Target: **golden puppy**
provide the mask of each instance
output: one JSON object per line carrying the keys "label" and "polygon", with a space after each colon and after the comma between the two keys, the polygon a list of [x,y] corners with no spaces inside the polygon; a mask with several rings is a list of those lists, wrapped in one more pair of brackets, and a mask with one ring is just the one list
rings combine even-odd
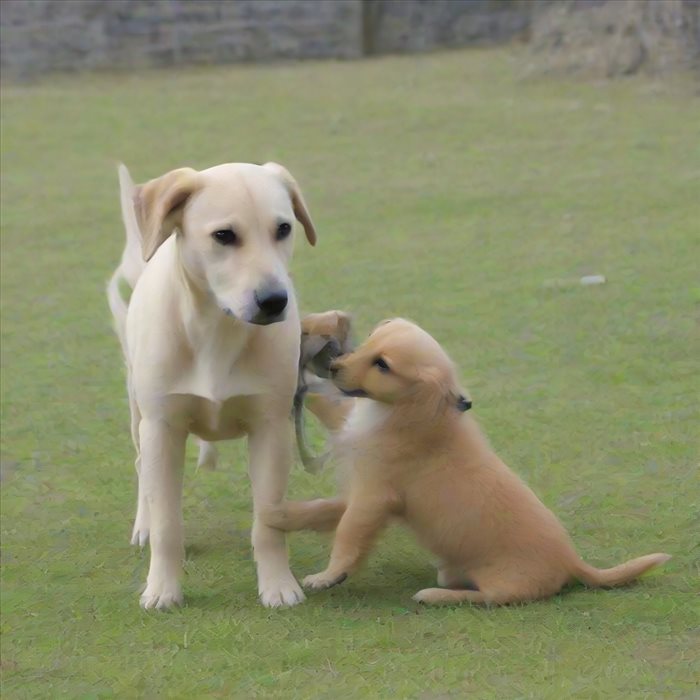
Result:
{"label": "golden puppy", "polygon": [[471,405],[460,390],[453,364],[436,341],[427,333],[408,321],[397,319],[380,324],[360,348],[332,364],[335,384],[345,393],[358,398],[339,437],[338,453],[352,464],[346,502],[340,499],[285,503],[264,515],[268,523],[281,529],[329,529],[338,524],[328,569],[303,580],[306,588],[323,589],[338,584],[357,569],[390,516],[399,516],[439,561],[438,584],[445,587],[420,590],[413,598],[422,603],[458,603],[505,604],[551,597],[574,579],[596,588],[621,585],[670,558],[666,553],[649,554],[609,569],[596,569],[579,558],[563,526],[532,492],[495,454],[473,418],[465,412]]}

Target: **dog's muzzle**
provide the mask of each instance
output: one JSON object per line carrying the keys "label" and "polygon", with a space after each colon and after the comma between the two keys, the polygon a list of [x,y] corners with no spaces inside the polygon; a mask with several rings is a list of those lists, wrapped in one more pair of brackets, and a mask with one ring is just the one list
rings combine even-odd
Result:
{"label": "dog's muzzle", "polygon": [[286,317],[286,310],[288,303],[288,294],[286,290],[282,289],[272,289],[254,293],[255,302],[258,310],[250,320],[250,323],[261,325],[267,325],[279,322],[284,321]]}

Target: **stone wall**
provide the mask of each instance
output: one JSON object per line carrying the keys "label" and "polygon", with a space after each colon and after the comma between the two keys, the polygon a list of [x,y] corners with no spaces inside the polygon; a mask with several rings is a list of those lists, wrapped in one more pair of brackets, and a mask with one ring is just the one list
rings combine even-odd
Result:
{"label": "stone wall", "polygon": [[90,69],[115,69],[182,64],[310,58],[352,58],[372,53],[402,52],[507,40],[527,29],[529,0],[0,0],[0,65],[4,71],[20,76],[55,71]]}
{"label": "stone wall", "polygon": [[529,27],[533,0],[375,0],[365,4],[365,41],[367,53],[417,52],[435,49],[502,42],[526,37]]}
{"label": "stone wall", "polygon": [[531,65],[536,73],[580,74],[591,77],[608,78],[644,72],[657,74],[700,69],[700,0],[558,0],[539,0],[534,7],[531,31]]}
{"label": "stone wall", "polygon": [[0,65],[13,73],[26,74],[79,69],[105,69],[200,63],[213,63],[294,58],[352,58],[362,54],[362,2],[356,0],[0,0]]}
{"label": "stone wall", "polygon": [[351,59],[365,55],[417,51],[508,41],[519,38],[530,39],[534,71],[586,72],[606,76],[631,73],[641,70],[669,70],[700,65],[700,0],[0,0],[0,65],[4,75],[24,77],[54,71],[102,69],[122,69],[204,63],[315,58]]}

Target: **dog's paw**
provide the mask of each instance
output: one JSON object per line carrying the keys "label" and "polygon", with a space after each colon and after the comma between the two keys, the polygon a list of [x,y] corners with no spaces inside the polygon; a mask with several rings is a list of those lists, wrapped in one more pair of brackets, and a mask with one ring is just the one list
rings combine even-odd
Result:
{"label": "dog's paw", "polygon": [[179,583],[175,581],[173,582],[162,582],[154,584],[147,584],[146,588],[140,598],[140,604],[143,609],[149,609],[166,610],[183,604],[183,594]]}
{"label": "dog's paw", "polygon": [[327,570],[319,573],[307,576],[303,580],[303,587],[312,590],[324,590],[344,582],[347,577],[347,573],[343,573],[339,575],[330,573]]}
{"label": "dog's paw", "polygon": [[305,600],[305,596],[301,588],[291,573],[290,573],[276,581],[259,582],[259,599],[263,606],[269,608],[290,607],[301,603]]}

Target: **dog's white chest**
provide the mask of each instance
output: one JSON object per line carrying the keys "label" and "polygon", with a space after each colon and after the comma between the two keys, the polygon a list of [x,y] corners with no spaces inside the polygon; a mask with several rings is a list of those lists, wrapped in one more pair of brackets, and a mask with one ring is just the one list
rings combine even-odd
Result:
{"label": "dog's white chest", "polygon": [[391,410],[389,406],[373,400],[364,398],[358,398],[348,416],[344,427],[340,437],[341,441],[349,443],[362,439],[369,433],[381,426],[388,416]]}
{"label": "dog's white chest", "polygon": [[264,372],[258,371],[248,363],[244,365],[240,360],[247,338],[244,334],[232,334],[225,337],[216,336],[208,338],[200,345],[189,366],[176,381],[175,393],[189,394],[217,402],[222,402],[234,396],[250,396],[269,392],[270,388]]}

